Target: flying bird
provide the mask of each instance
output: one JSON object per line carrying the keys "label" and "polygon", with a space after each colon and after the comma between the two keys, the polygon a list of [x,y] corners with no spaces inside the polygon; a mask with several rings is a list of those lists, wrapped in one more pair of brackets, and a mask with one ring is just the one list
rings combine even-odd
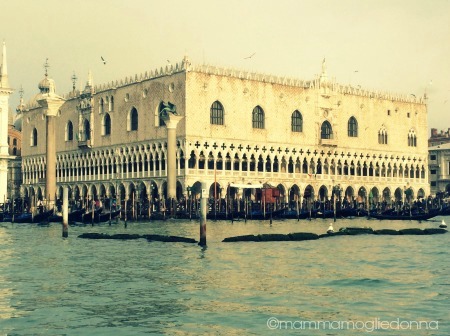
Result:
{"label": "flying bird", "polygon": [[253,53],[253,54],[249,56],[244,58],[245,59],[249,59],[253,57],[256,53]]}
{"label": "flying bird", "polygon": [[101,55],[101,59],[104,65],[106,65],[106,61]]}
{"label": "flying bird", "polygon": [[416,95],[414,94],[409,94],[412,96],[416,98]]}

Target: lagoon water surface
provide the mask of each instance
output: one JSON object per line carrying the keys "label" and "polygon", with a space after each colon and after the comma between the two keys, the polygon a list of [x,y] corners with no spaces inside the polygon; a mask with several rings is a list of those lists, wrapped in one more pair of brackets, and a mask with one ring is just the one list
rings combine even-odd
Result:
{"label": "lagoon water surface", "polygon": [[[45,227],[29,224],[0,223],[0,335],[212,335],[263,335],[267,334],[340,335],[382,334],[387,335],[449,335],[450,301],[449,234],[422,236],[380,236],[370,235],[333,237],[311,241],[222,243],[222,238],[245,234],[305,232],[325,233],[330,220],[311,220],[259,221],[238,222],[220,221],[207,223],[207,249],[194,244],[149,242],[143,239],[128,241],[79,239],[78,235],[86,232],[156,234],[175,235],[199,239],[199,226],[197,221],[172,220],[148,222],[129,222],[126,228],[123,223],[69,227],[69,239],[61,238],[61,224],[55,224]],[[450,217],[437,217],[436,221],[416,222],[401,222],[358,219],[340,219],[334,225],[336,229],[343,226],[370,226],[375,229],[417,227],[422,228],[437,227],[442,219],[450,223]]]}

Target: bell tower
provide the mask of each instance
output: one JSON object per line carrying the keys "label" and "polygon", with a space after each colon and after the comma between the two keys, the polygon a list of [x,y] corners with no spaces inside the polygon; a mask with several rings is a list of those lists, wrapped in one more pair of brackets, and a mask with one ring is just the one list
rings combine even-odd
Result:
{"label": "bell tower", "polygon": [[3,41],[2,56],[2,62],[0,66],[0,203],[5,202],[7,195],[7,184],[9,152],[8,145],[8,136],[9,96],[14,91],[10,88],[7,71],[6,52],[6,45]]}

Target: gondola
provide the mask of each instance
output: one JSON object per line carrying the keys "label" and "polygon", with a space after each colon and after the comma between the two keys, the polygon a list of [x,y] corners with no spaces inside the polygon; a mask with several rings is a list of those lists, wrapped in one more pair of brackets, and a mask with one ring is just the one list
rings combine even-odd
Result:
{"label": "gondola", "polygon": [[95,217],[101,213],[102,213],[103,209],[101,206],[100,208],[93,210],[95,211],[90,210],[90,211],[83,214],[81,218],[81,221],[84,223],[90,223],[94,221],[95,221]]}
{"label": "gondola", "polygon": [[426,212],[411,212],[413,213],[406,212],[400,212],[398,213],[394,212],[378,214],[376,213],[372,213],[371,212],[370,217],[377,219],[384,220],[419,220],[417,221],[426,220],[435,217],[441,214],[441,210],[439,209],[433,209]]}
{"label": "gondola", "polygon": [[14,223],[39,223],[43,221],[47,221],[50,216],[52,215],[54,210],[52,209],[53,210],[44,211],[33,216],[32,215],[31,213],[25,213],[15,216],[14,217]]}
{"label": "gondola", "polygon": [[[68,215],[68,221],[72,222],[75,221],[82,221],[82,216],[85,212],[85,209],[78,209],[80,210],[75,210],[70,212]],[[51,215],[48,220],[50,222],[62,222],[63,218],[62,214],[56,213],[52,215]]]}

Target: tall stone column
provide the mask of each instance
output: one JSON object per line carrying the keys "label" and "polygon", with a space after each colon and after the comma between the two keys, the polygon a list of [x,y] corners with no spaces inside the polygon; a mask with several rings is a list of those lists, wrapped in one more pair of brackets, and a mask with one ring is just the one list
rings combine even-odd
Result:
{"label": "tall stone column", "polygon": [[55,203],[56,183],[56,119],[58,112],[64,101],[61,97],[54,95],[42,95],[38,102],[43,107],[46,118],[46,182],[45,197],[49,197],[48,202],[49,208],[53,207]]}
{"label": "tall stone column", "polygon": [[176,139],[176,128],[179,121],[184,117],[168,113],[162,117],[167,127],[167,199],[176,199],[176,150],[177,146]]}

